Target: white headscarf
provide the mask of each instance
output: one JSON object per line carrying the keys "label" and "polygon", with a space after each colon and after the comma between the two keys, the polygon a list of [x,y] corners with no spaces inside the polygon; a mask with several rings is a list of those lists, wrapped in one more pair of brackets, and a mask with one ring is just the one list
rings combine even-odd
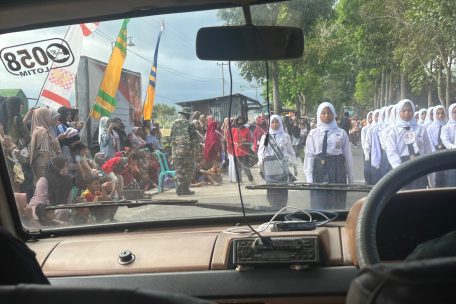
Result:
{"label": "white headscarf", "polygon": [[[269,134],[274,135],[284,133],[282,118],[278,115],[274,114],[275,115],[271,115],[269,125]],[[277,120],[279,124],[279,128],[277,130],[273,130],[271,127],[271,124],[274,119],[276,119]]]}
{"label": "white headscarf", "polygon": [[432,123],[432,124],[437,126],[438,127],[442,126],[446,124],[446,120],[444,117],[444,119],[440,121],[436,118],[437,116],[436,114],[438,109],[442,109],[446,115],[445,110],[445,109],[442,105],[438,105],[433,108],[433,115],[434,119]]}
{"label": "white headscarf", "polygon": [[424,124],[424,120],[422,119],[421,118],[423,112],[427,112],[427,110],[428,109],[424,108],[422,109],[421,109],[418,111],[419,115],[418,124],[420,124],[420,125]]}
{"label": "white headscarf", "polygon": [[[369,126],[374,122],[373,118],[374,120],[374,111],[370,111],[366,116],[366,121],[367,125],[365,126]],[[372,115],[372,123],[369,123],[369,116]]]}
{"label": "white headscarf", "polygon": [[372,118],[372,122],[371,126],[376,126],[378,125],[378,121],[375,121],[375,117],[377,113],[380,113],[380,109],[376,109],[373,111]]}
{"label": "white headscarf", "polygon": [[387,108],[386,107],[382,107],[379,111],[378,125],[378,126],[383,127],[385,126],[385,113]]}
{"label": "white headscarf", "polygon": [[108,134],[108,124],[109,118],[107,117],[102,117],[99,122],[99,129],[98,140],[99,144],[101,144],[101,140],[103,134],[104,135]]}
{"label": "white headscarf", "polygon": [[433,121],[433,117],[431,120],[431,114],[433,110],[434,107],[429,107],[427,110],[426,117],[424,122],[424,126],[429,126]]}
{"label": "white headscarf", "polygon": [[384,114],[384,118],[383,123],[385,127],[388,127],[390,124],[390,117],[393,112],[392,109],[394,106],[392,105],[390,105],[386,107]]}
{"label": "white headscarf", "polygon": [[454,103],[450,105],[448,111],[448,124],[456,124],[456,120],[453,118],[452,113],[454,107],[456,107],[456,103]]}
{"label": "white headscarf", "polygon": [[394,126],[396,122],[397,110],[397,105],[392,105],[391,108],[391,112],[388,119],[388,126]]}
{"label": "white headscarf", "polygon": [[406,103],[409,103],[411,106],[413,114],[415,112],[415,106],[413,102],[411,100],[407,99],[402,99],[404,100],[399,101],[397,105],[397,111],[396,126],[401,127],[409,127],[417,124],[415,119],[413,115],[410,121],[405,121],[401,119],[400,114],[401,111],[403,107]]}
{"label": "white headscarf", "polygon": [[[323,102],[318,106],[317,113],[317,127],[322,128],[325,130],[330,130],[338,128],[337,123],[335,119],[336,113],[334,106],[331,103],[327,102]],[[325,108],[328,107],[331,111],[333,114],[333,120],[329,123],[327,124],[322,122],[320,118],[320,116],[324,108]]]}

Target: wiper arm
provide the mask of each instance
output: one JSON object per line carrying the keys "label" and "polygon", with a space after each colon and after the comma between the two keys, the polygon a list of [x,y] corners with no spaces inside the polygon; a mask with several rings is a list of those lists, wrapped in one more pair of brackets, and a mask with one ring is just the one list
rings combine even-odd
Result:
{"label": "wiper arm", "polygon": [[102,201],[82,203],[70,204],[63,204],[52,206],[46,207],[46,210],[68,209],[89,208],[95,208],[113,206],[119,207],[124,206],[131,208],[138,207],[146,205],[162,205],[166,206],[170,205],[179,206],[194,206],[199,202],[196,200],[152,200],[142,199],[140,200],[131,200],[109,201]]}
{"label": "wiper arm", "polygon": [[[242,207],[241,205],[217,203],[212,204],[210,203],[196,203],[197,208],[198,207],[205,208],[209,209],[226,211],[237,212],[242,213]],[[262,212],[267,212],[269,213],[275,210],[271,207],[265,206],[255,206],[245,205],[244,211],[255,213]]]}
{"label": "wiper arm", "polygon": [[309,184],[311,183],[276,183],[272,184],[250,185],[245,188],[250,190],[269,189],[277,189],[300,190],[331,190],[335,191],[356,192],[369,192],[373,187],[369,185],[345,184],[333,184],[315,183]]}

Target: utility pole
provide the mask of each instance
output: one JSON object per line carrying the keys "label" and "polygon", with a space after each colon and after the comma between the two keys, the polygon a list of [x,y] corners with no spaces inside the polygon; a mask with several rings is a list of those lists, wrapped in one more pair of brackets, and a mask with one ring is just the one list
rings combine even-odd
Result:
{"label": "utility pole", "polygon": [[222,74],[222,96],[225,96],[224,89],[224,66],[229,64],[227,63],[223,63],[223,62],[221,63],[217,63],[218,66],[221,66]]}

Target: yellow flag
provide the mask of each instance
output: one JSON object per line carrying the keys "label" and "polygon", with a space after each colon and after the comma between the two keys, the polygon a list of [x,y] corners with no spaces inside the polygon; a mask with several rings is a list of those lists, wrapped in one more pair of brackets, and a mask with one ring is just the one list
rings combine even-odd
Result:
{"label": "yellow flag", "polygon": [[102,81],[96,100],[91,112],[91,117],[98,120],[102,117],[105,116],[109,117],[111,113],[115,111],[117,103],[115,98],[117,89],[119,84],[123,65],[126,57],[127,43],[127,25],[130,19],[124,19],[122,26],[116,41]]}

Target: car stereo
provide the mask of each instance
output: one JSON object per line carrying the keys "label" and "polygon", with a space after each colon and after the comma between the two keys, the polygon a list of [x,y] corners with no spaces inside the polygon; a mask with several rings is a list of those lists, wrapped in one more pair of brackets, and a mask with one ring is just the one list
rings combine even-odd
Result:
{"label": "car stereo", "polygon": [[266,246],[260,238],[245,238],[233,240],[233,264],[236,265],[273,264],[304,264],[319,263],[319,243],[318,236],[300,236],[298,237],[271,237],[271,246]]}

